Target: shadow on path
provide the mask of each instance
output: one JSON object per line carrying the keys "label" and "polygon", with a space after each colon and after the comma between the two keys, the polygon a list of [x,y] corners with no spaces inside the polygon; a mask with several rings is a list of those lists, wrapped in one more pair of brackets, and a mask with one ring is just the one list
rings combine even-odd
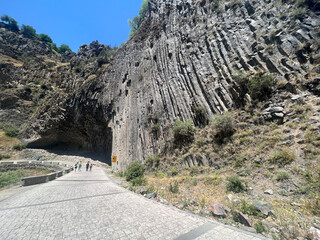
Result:
{"label": "shadow on path", "polygon": [[97,195],[87,196],[86,197],[72,198],[68,199],[60,200],[49,202],[40,203],[36,204],[32,204],[28,205],[20,206],[5,208],[0,209],[0,211],[5,211],[9,210],[18,209],[26,208],[40,206],[54,204],[58,203],[67,202],[78,200],[87,199],[98,197],[102,197],[112,195],[127,193],[128,192],[113,192],[115,193],[110,193]]}

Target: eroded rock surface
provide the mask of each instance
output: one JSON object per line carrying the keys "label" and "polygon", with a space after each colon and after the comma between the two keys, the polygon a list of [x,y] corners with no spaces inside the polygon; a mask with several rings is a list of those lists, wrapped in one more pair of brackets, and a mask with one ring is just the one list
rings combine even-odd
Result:
{"label": "eroded rock surface", "polygon": [[[250,74],[261,72],[271,73],[279,80],[285,80],[293,85],[307,79],[313,81],[319,73],[319,27],[320,21],[314,10],[308,9],[304,16],[297,18],[294,14],[294,1],[279,2],[275,1],[243,1],[235,3],[230,0],[217,6],[213,1],[149,0],[149,14],[133,38],[120,48],[112,60],[108,61],[100,60],[89,61],[86,57],[90,57],[100,54],[104,47],[94,41],[91,46],[81,45],[78,55],[71,59],[69,68],[54,72],[64,84],[66,91],[59,91],[37,110],[24,130],[25,141],[30,146],[42,146],[59,143],[82,148],[107,152],[109,162],[111,153],[118,156],[118,169],[125,168],[130,160],[144,160],[146,156],[158,153],[167,140],[166,123],[181,120],[191,119],[196,123],[195,107],[200,106],[204,107],[210,116],[241,105],[238,86],[233,79],[233,75],[241,71]],[[156,135],[151,130],[155,124],[159,124],[159,130]]]}

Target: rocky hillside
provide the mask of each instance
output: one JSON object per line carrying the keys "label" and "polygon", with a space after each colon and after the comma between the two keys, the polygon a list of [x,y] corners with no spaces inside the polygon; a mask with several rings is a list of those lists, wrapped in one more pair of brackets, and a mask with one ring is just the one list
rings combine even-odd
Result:
{"label": "rocky hillside", "polygon": [[[95,61],[77,65],[77,61],[71,61],[71,68],[80,72],[69,78],[66,87],[73,90],[66,95],[58,95],[47,105],[38,110],[23,133],[27,146],[43,146],[61,142],[81,148],[102,150],[119,156],[119,168],[125,167],[127,163],[135,159],[144,160],[147,156],[161,151],[168,134],[166,124],[178,120],[192,119],[195,124],[199,124],[195,108],[203,107],[209,116],[242,106],[245,102],[250,102],[250,96],[241,94],[241,86],[235,82],[234,76],[241,72],[249,76],[253,76],[258,73],[271,73],[275,80],[290,90],[292,86],[308,88],[318,94],[319,74],[319,29],[318,4],[308,5],[306,1],[204,1],[149,1],[149,13],[135,35],[118,51],[113,60],[108,66]],[[59,70],[56,74],[69,74]],[[152,134],[156,127],[158,134]]]}
{"label": "rocky hillside", "polygon": [[[61,113],[65,114],[67,97],[71,97],[75,89],[86,89],[82,86],[88,79],[92,79],[98,77],[109,62],[114,50],[107,46],[94,41],[89,45],[84,44],[80,48],[78,54],[71,52],[60,54],[53,50],[46,44],[34,38],[26,38],[21,34],[7,30],[5,24],[2,24],[0,30],[0,85],[1,89],[0,100],[0,126],[6,133],[6,130],[20,130],[21,135],[27,129],[31,128],[35,131],[43,132],[45,127],[55,134],[56,129],[63,132],[67,129],[71,136],[73,144],[67,146],[68,150],[78,149],[78,146],[87,146],[82,142],[78,144],[76,136],[78,134],[72,135],[72,128],[65,123],[61,124],[62,117]],[[56,135],[51,136],[50,140],[34,144],[38,147],[57,145],[59,148],[59,143],[64,142],[57,139]],[[4,136],[1,140],[1,150],[5,152],[9,150],[6,142],[10,141]],[[70,124],[76,132],[83,127],[79,128]],[[17,140],[9,140],[17,145]],[[86,85],[90,88],[90,83]]]}
{"label": "rocky hillside", "polygon": [[[147,192],[153,190],[159,194],[158,201],[166,202],[208,217],[216,214],[211,204],[222,203],[225,208],[223,221],[233,225],[240,218],[250,217],[246,225],[257,226],[256,230],[276,239],[305,239],[311,226],[319,229],[319,171],[320,121],[319,117],[320,71],[319,37],[320,29],[320,5],[317,0],[255,1],[228,0],[224,1],[201,0],[149,0],[148,12],[134,36],[116,52],[108,46],[95,42],[80,47],[78,53],[59,54],[44,43],[8,30],[3,23],[0,27],[0,153],[5,152],[19,141],[3,134],[16,135],[18,128],[20,140],[29,147],[74,151],[83,150],[98,153],[103,161],[111,164],[111,155],[118,155],[118,162],[112,166],[114,170],[123,170],[134,160],[144,162],[149,171]],[[231,114],[219,116],[227,111]]]}

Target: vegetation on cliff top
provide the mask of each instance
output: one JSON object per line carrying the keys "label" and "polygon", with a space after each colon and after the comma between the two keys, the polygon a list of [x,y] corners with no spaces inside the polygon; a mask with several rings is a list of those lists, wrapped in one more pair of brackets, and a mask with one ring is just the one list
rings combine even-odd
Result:
{"label": "vegetation on cliff top", "polygon": [[139,15],[134,17],[132,20],[130,18],[128,21],[130,29],[129,37],[131,38],[136,32],[140,26],[143,20],[146,16],[148,12],[148,4],[149,0],[143,0],[142,6],[139,11]]}
{"label": "vegetation on cliff top", "polygon": [[6,15],[1,16],[1,20],[5,25],[7,29],[11,31],[18,32],[20,31],[23,35],[24,37],[31,38],[36,38],[45,43],[53,50],[54,50],[60,53],[65,53],[66,51],[73,52],[67,44],[63,44],[59,47],[52,41],[51,37],[46,34],[42,33],[41,34],[37,34],[35,29],[31,26],[22,24],[21,29],[20,29],[16,20],[9,16],[5,14]]}

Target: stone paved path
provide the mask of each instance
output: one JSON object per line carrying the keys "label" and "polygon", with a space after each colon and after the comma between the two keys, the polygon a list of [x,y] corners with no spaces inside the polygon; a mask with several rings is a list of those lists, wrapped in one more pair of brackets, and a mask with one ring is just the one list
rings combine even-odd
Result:
{"label": "stone paved path", "polygon": [[101,168],[95,167],[92,172],[73,172],[49,183],[23,188],[9,197],[0,200],[0,239],[6,240],[15,239],[37,239],[41,240],[52,239],[137,239],[191,239],[256,240],[265,238],[214,222],[144,198],[121,187],[112,182]]}

